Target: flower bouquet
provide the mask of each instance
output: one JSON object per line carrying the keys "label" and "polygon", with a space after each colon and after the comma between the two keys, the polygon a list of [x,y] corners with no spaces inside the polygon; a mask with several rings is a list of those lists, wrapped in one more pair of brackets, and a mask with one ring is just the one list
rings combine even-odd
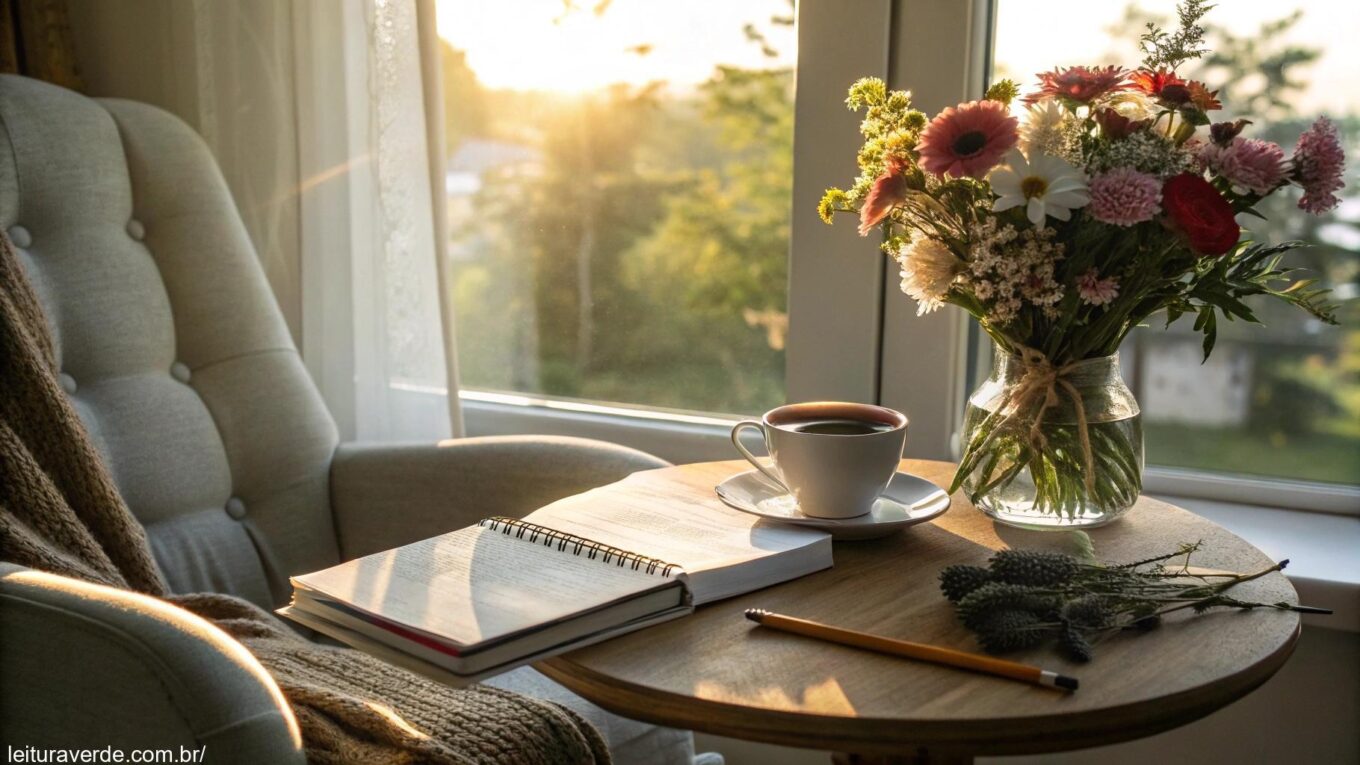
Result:
{"label": "flower bouquet", "polygon": [[1323,117],[1300,137],[1290,157],[1275,143],[1251,137],[1248,119],[1215,121],[1216,90],[1176,74],[1180,65],[1203,54],[1202,1],[1188,0],[1179,7],[1180,28],[1168,33],[1151,25],[1140,41],[1146,57],[1135,71],[1116,66],[1077,66],[1039,74],[1039,88],[1021,98],[1017,84],[1004,79],[988,88],[984,99],[946,108],[932,119],[912,106],[910,95],[869,77],[851,86],[847,105],[865,112],[859,176],[850,190],[828,189],[818,211],[828,224],[838,211],[858,214],[860,235],[883,229],[883,250],[901,265],[902,288],[926,314],[950,303],[967,311],[994,341],[997,361],[991,378],[971,397],[966,415],[961,460],[951,491],[963,487],[976,506],[999,520],[1030,526],[1083,526],[1108,522],[1132,505],[1140,491],[1143,459],[1139,406],[1120,378],[1116,354],[1128,332],[1158,315],[1168,323],[1192,314],[1207,357],[1213,347],[1218,319],[1258,321],[1244,298],[1268,294],[1335,324],[1325,291],[1280,265],[1281,253],[1300,245],[1244,242],[1236,215],[1257,215],[1256,202],[1290,184],[1302,187],[1301,210],[1318,215],[1337,206],[1344,158],[1335,126]]}

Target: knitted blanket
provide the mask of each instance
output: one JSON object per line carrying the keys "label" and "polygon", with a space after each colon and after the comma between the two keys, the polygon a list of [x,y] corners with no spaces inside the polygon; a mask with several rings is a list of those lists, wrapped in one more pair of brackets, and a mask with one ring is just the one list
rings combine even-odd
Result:
{"label": "knitted blanket", "polygon": [[204,617],[245,645],[277,681],[298,723],[310,763],[608,763],[610,754],[598,732],[581,717],[558,705],[483,686],[455,690],[353,650],[320,646],[304,640],[272,615],[243,600],[219,594],[171,595],[155,564],[143,530],[122,499],[78,417],[59,386],[54,352],[42,311],[8,240],[0,233],[0,560],[56,574],[154,595]]}

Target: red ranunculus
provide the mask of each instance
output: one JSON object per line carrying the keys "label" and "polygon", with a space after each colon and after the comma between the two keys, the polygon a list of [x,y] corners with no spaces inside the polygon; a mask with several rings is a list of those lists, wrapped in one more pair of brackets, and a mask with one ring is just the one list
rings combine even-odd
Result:
{"label": "red ranunculus", "polygon": [[1185,234],[1193,250],[1202,255],[1215,256],[1224,254],[1236,245],[1240,237],[1240,230],[1230,204],[1211,184],[1198,175],[1184,173],[1169,178],[1162,188],[1162,206],[1173,225]]}

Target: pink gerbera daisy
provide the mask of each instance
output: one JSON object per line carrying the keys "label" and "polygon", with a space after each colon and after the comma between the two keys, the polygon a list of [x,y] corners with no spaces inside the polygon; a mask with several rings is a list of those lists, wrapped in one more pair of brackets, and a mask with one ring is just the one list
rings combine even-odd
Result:
{"label": "pink gerbera daisy", "polygon": [[1026,97],[1024,102],[1031,104],[1048,97],[1055,97],[1082,104],[1088,104],[1097,98],[1108,93],[1128,89],[1128,71],[1116,66],[1075,67],[1059,68],[1039,74],[1040,86],[1038,91]]}
{"label": "pink gerbera daisy", "polygon": [[1018,120],[1009,115],[1005,106],[997,101],[983,100],[946,108],[934,118],[921,134],[917,145],[921,168],[938,175],[963,176],[982,179],[1019,140]]}
{"label": "pink gerbera daisy", "polygon": [[1333,194],[1343,186],[1342,176],[1344,156],[1335,125],[1326,117],[1321,117],[1300,137],[1293,155],[1294,179],[1305,191],[1298,204],[1299,208],[1313,214],[1320,214],[1336,207],[1340,200]]}
{"label": "pink gerbera daisy", "polygon": [[1155,177],[1127,167],[1113,169],[1090,180],[1088,187],[1091,200],[1087,211],[1095,218],[1103,222],[1121,226],[1129,226],[1150,220],[1160,211],[1161,181]]}
{"label": "pink gerbera daisy", "polygon": [[907,163],[899,157],[889,156],[884,172],[877,178],[865,197],[860,209],[861,221],[859,231],[860,236],[866,236],[872,228],[886,218],[895,206],[905,201],[908,189],[905,173],[908,168]]}
{"label": "pink gerbera daisy", "polygon": [[1272,192],[1285,178],[1284,152],[1276,143],[1257,139],[1234,137],[1225,144],[1213,142],[1204,145],[1198,149],[1198,157],[1208,168],[1228,181],[1240,193],[1245,190],[1262,196]]}

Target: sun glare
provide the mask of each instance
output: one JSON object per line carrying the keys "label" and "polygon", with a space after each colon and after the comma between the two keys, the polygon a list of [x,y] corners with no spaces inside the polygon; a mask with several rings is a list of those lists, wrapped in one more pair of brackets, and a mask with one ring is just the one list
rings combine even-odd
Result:
{"label": "sun glare", "polygon": [[[486,88],[581,93],[620,83],[638,85],[662,79],[682,89],[703,82],[720,63],[757,68],[792,64],[796,42],[792,28],[772,25],[768,19],[792,13],[786,0],[659,2],[652,0],[581,0],[570,9],[562,0],[518,0],[514,2],[477,2],[473,0],[438,0],[438,33],[454,47],[466,53],[468,64]],[[780,55],[768,58],[742,31],[746,23],[757,23]]]}
{"label": "sun glare", "polygon": [[[1059,14],[1056,28],[1053,14],[1035,13],[1038,3],[1021,0],[999,0],[997,21],[996,76],[1017,78],[1023,90],[1035,84],[1035,73],[1058,65],[1105,64],[1121,59],[1137,61],[1136,41],[1141,28],[1114,30],[1124,15],[1128,2],[1074,2],[1067,0],[1047,6]],[[1308,85],[1293,103],[1302,111],[1342,114],[1360,110],[1360,91],[1353,87],[1355,63],[1353,36],[1360,23],[1360,5],[1350,0],[1329,0],[1325,2],[1294,0],[1234,0],[1222,3],[1208,15],[1208,21],[1242,37],[1255,34],[1263,22],[1277,20],[1302,7],[1304,15],[1281,41],[1322,49],[1321,59],[1299,68],[1301,77]],[[1176,0],[1135,0],[1136,7],[1173,19]],[[1052,35],[1052,44],[1034,44]]]}

